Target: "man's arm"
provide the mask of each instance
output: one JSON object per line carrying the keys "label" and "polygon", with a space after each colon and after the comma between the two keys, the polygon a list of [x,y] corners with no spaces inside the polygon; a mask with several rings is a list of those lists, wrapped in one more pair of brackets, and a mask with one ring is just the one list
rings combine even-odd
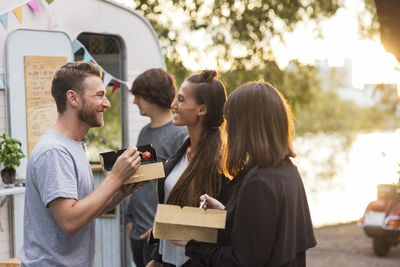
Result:
{"label": "man's arm", "polygon": [[112,170],[94,191],[81,200],[66,198],[57,198],[49,203],[49,207],[56,221],[64,233],[71,236],[75,235],[78,231],[99,215],[100,215],[104,208],[109,202],[114,195],[120,188],[124,181],[132,176],[136,172],[140,165],[140,158],[136,148],[130,147],[117,159]]}
{"label": "man's arm", "polygon": [[114,208],[126,198],[136,191],[141,187],[149,181],[145,181],[143,182],[135,183],[124,185],[123,184],[120,188],[103,208],[99,215],[101,215],[105,213]]}

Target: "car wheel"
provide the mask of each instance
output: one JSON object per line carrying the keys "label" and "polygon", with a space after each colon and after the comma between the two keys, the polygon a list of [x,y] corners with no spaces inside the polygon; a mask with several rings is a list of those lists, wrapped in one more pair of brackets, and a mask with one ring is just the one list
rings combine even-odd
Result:
{"label": "car wheel", "polygon": [[389,243],[382,237],[376,237],[374,238],[373,239],[373,249],[375,254],[380,257],[384,257],[389,253],[390,249],[390,243]]}

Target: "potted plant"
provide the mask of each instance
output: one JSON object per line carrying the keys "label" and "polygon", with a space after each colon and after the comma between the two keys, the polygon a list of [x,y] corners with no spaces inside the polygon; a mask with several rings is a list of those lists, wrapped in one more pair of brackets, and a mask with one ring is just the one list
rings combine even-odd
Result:
{"label": "potted plant", "polygon": [[5,133],[0,137],[0,163],[3,163],[4,168],[1,171],[1,176],[5,187],[13,187],[15,182],[16,171],[16,167],[20,165],[20,160],[25,156],[21,148],[22,144],[19,140],[12,138]]}

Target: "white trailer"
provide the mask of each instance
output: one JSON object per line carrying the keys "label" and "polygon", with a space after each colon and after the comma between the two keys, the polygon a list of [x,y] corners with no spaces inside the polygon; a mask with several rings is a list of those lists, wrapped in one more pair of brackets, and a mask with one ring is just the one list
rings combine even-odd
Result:
{"label": "white trailer", "polygon": [[[112,97],[117,103],[113,110],[120,108],[113,116],[118,116],[117,143],[120,148],[135,144],[140,128],[149,121],[140,115],[127,88],[138,74],[150,68],[159,67],[166,68],[157,36],[149,22],[137,12],[112,1],[106,0],[57,0],[49,5],[43,0],[37,0],[40,13],[35,12],[27,4],[28,0],[2,0],[0,6],[0,15],[8,13],[7,28],[0,26],[0,135],[4,132],[21,141],[24,153],[28,156],[28,128],[31,119],[27,120],[32,110],[27,108],[26,91],[26,67],[24,59],[28,56],[53,57],[64,57],[69,61],[76,61],[88,56],[98,63],[104,71],[107,81],[111,81],[111,85],[117,86],[116,81],[123,82],[119,92]],[[96,243],[95,266],[130,266],[131,258],[123,224],[123,208],[119,207],[107,217],[96,219]],[[4,231],[0,233],[0,260],[18,256],[22,244],[23,232],[23,215],[24,187],[17,187],[10,189],[0,189],[0,221],[0,225]],[[105,176],[97,164],[93,163],[92,168],[98,184]],[[23,178],[26,172],[27,156],[22,161],[17,173]],[[17,7],[22,7],[22,23],[18,19],[12,10]],[[84,47],[75,52],[77,41]],[[108,127],[106,120],[104,128]]]}

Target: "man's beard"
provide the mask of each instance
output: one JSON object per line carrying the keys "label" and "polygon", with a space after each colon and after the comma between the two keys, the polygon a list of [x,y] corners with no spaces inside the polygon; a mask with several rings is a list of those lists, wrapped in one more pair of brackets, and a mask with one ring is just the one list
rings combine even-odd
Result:
{"label": "man's beard", "polygon": [[86,123],[91,127],[102,127],[104,123],[104,120],[98,121],[97,117],[98,113],[97,111],[89,110],[86,105],[86,101],[83,101],[83,108],[78,111],[78,118],[82,121]]}

